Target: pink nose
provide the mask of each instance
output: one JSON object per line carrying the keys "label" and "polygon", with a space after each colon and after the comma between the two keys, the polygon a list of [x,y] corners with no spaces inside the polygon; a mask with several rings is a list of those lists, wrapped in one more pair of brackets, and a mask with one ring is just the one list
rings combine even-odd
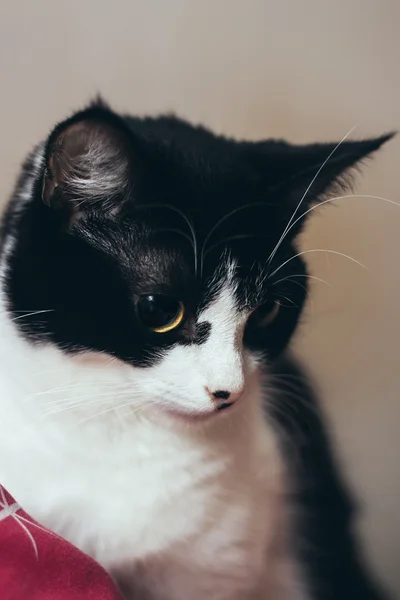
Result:
{"label": "pink nose", "polygon": [[244,391],[242,387],[241,389],[233,391],[232,392],[223,390],[218,390],[214,392],[210,392],[207,388],[207,390],[212,400],[215,405],[217,410],[223,410],[229,407],[239,400],[242,395]]}

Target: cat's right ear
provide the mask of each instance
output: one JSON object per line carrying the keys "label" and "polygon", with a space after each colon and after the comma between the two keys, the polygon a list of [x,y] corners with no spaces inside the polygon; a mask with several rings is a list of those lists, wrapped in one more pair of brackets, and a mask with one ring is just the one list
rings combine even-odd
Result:
{"label": "cat's right ear", "polygon": [[122,119],[103,104],[96,104],[72,117],[55,128],[48,140],[45,155],[45,167],[42,183],[42,199],[45,204],[56,209],[63,209],[73,217],[88,211],[97,211],[117,213],[131,193],[133,185],[133,151],[130,133]]}

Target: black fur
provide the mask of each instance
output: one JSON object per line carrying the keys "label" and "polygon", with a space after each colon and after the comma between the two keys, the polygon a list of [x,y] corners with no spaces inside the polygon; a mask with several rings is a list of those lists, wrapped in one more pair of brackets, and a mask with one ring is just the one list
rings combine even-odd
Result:
{"label": "black fur", "polygon": [[[66,351],[101,350],[137,365],[151,365],[162,356],[162,349],[177,343],[198,343],[205,339],[196,326],[197,311],[209,301],[219,284],[215,272],[223,254],[237,260],[238,304],[256,308],[272,297],[290,297],[292,304],[284,303],[277,318],[267,331],[247,330],[245,342],[275,357],[284,349],[296,325],[305,296],[304,289],[288,276],[306,275],[304,263],[296,257],[260,286],[260,275],[271,273],[295,253],[295,237],[304,221],[295,224],[269,265],[268,259],[304,193],[306,195],[296,215],[300,215],[350,167],[384,143],[389,136],[362,142],[345,142],[334,153],[311,186],[310,181],[336,145],[293,146],[282,142],[238,142],[215,135],[201,127],[194,127],[174,117],[143,119],[118,116],[101,103],[90,107],[57,126],[45,144],[44,160],[35,179],[31,201],[22,203],[18,195],[32,172],[32,165],[27,163],[3,225],[4,237],[15,236],[14,250],[7,259],[12,274],[6,282],[10,311],[15,314],[40,312],[18,320],[21,333],[36,342],[51,340]],[[186,305],[186,319],[180,328],[160,336],[142,326],[136,315],[135,302],[140,294],[158,294],[174,296]],[[220,268],[220,279],[226,275]]]}
{"label": "black fur", "polygon": [[[146,367],[161,359],[163,350],[174,344],[203,344],[210,334],[210,324],[196,322],[200,310],[210,302],[227,274],[224,266],[229,258],[236,262],[237,306],[249,306],[256,311],[245,329],[244,344],[268,355],[274,373],[280,377],[279,413],[269,406],[268,414],[283,430],[282,445],[292,471],[294,501],[299,509],[294,525],[298,531],[298,551],[313,600],[379,600],[383,598],[362,570],[351,534],[352,508],[334,466],[325,429],[314,397],[294,366],[281,357],[299,320],[306,293],[307,271],[301,257],[296,257],[296,237],[304,223],[304,213],[366,156],[380,147],[390,136],[359,142],[344,142],[335,151],[335,144],[295,146],[279,141],[239,142],[215,135],[201,127],[195,127],[174,117],[143,119],[118,116],[100,102],[57,126],[45,144],[42,164],[34,166],[36,152],[27,160],[2,224],[0,252],[7,267],[4,281],[10,315],[21,317],[16,322],[22,336],[35,343],[51,342],[70,353],[89,349],[106,352],[132,364]],[[186,319],[176,330],[160,335],[141,325],[134,305],[139,295],[166,294],[185,303]],[[257,327],[257,311],[268,310],[276,299],[282,304],[275,321],[263,328]],[[282,242],[277,246],[293,214],[292,226]]]}
{"label": "black fur", "polygon": [[354,540],[353,531],[355,508],[338,473],[321,409],[313,391],[300,368],[293,360],[286,357],[278,359],[273,365],[272,382],[276,376],[274,402],[267,406],[268,417],[279,427],[282,449],[289,466],[290,479],[293,483],[291,503],[294,507],[293,524],[296,531],[294,538],[296,545],[295,550],[300,559],[311,600],[383,600],[387,597],[366,570],[360,550]]}

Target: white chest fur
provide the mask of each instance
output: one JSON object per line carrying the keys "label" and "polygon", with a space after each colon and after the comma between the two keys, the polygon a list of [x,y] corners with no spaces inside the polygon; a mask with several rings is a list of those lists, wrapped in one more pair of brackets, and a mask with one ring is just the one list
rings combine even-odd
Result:
{"label": "white chest fur", "polygon": [[[114,574],[131,595],[136,589],[132,581],[142,581],[141,598],[148,596],[172,599],[208,597],[218,599],[255,598],[263,578],[264,593],[275,586],[282,573],[281,554],[276,544],[282,506],[282,470],[274,438],[263,419],[260,411],[258,379],[254,377],[242,402],[228,418],[221,417],[205,427],[149,418],[144,411],[137,413],[115,408],[110,399],[122,394],[128,395],[125,367],[117,363],[106,366],[68,358],[52,347],[34,349],[19,338],[4,316],[0,318],[1,349],[0,354],[0,410],[3,424],[0,440],[0,480],[34,518],[58,532],[93,556]],[[288,597],[275,592],[273,598]],[[99,402],[105,397],[110,405]]]}

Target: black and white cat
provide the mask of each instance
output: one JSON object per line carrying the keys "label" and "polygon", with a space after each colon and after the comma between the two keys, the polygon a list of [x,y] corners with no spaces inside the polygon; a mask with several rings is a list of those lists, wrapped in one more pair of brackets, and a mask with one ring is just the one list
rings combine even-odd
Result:
{"label": "black and white cat", "polygon": [[381,598],[359,564],[351,533],[351,508],[336,474],[317,406],[299,372],[283,355],[297,323],[306,297],[307,271],[295,243],[309,210],[353,166],[380,147],[390,136],[358,142],[294,146],[281,141],[237,142],[171,117],[141,119],[117,115],[100,101],[57,126],[46,141],[35,149],[25,164],[2,225],[0,271],[0,480],[34,518],[62,535],[101,562],[115,578],[128,599],[193,600],[346,600]]}

